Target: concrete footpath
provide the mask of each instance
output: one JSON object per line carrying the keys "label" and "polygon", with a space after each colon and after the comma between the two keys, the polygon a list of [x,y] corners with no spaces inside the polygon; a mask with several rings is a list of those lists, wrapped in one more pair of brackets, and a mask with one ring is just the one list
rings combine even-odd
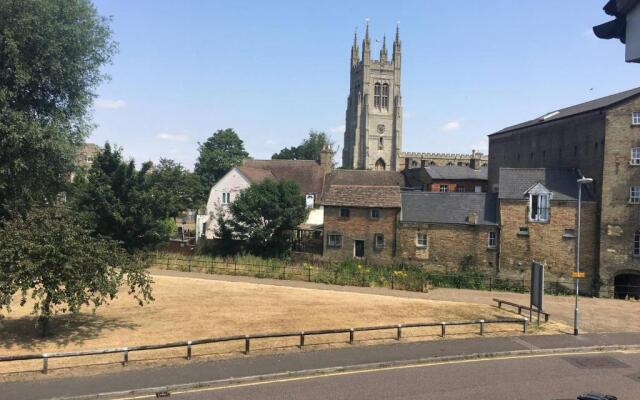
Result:
{"label": "concrete footpath", "polygon": [[313,351],[306,351],[245,357],[234,359],[193,363],[185,365],[123,371],[118,373],[83,377],[44,379],[28,382],[12,382],[0,384],[0,396],[3,400],[42,399],[77,396],[194,383],[299,371],[351,367],[366,364],[379,365],[438,357],[464,356],[485,353],[498,353],[561,349],[582,347],[640,345],[640,333],[612,333],[608,334],[587,334],[576,337],[568,335],[501,337],[433,341],[417,343],[403,343]]}

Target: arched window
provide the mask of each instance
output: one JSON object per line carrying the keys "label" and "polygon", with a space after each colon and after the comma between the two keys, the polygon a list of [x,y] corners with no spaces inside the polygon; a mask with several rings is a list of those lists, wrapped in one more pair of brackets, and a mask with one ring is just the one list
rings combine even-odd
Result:
{"label": "arched window", "polygon": [[388,109],[389,105],[389,85],[385,83],[382,87],[382,108],[387,109]]}
{"label": "arched window", "polygon": [[374,86],[374,107],[379,109],[381,105],[381,87],[380,83],[376,83]]}
{"label": "arched window", "polygon": [[449,166],[453,166],[454,165],[453,162],[450,161],[445,165]]}
{"label": "arched window", "polygon": [[640,230],[637,230],[634,234],[633,251],[633,255],[636,256],[640,256]]}
{"label": "arched window", "polygon": [[417,167],[418,166],[418,162],[415,160],[414,159],[411,163],[412,168],[413,167]]}
{"label": "arched window", "polygon": [[375,164],[375,170],[378,171],[384,171],[386,167],[386,164],[382,158],[381,158],[377,160]]}
{"label": "arched window", "polygon": [[384,141],[382,137],[379,138],[378,149],[383,149],[384,147]]}

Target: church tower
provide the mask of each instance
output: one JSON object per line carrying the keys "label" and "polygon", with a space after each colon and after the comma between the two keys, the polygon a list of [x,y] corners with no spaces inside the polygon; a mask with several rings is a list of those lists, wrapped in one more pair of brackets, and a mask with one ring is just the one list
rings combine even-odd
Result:
{"label": "church tower", "polygon": [[395,171],[399,169],[399,156],[402,140],[402,108],[400,87],[401,65],[401,45],[398,26],[396,31],[391,60],[388,60],[386,37],[383,37],[378,61],[372,60],[368,22],[362,44],[362,59],[355,34],[351,52],[350,75],[350,91],[347,105],[342,167],[348,169],[391,170]]}

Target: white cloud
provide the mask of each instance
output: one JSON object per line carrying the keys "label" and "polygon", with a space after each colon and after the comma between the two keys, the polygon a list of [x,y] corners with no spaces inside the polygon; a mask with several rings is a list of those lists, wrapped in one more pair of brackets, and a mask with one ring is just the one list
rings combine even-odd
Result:
{"label": "white cloud", "polygon": [[265,141],[265,145],[266,144],[270,146],[274,146],[273,145],[277,144],[277,141],[276,141],[272,139],[268,139]]}
{"label": "white cloud", "polygon": [[474,149],[484,153],[484,154],[488,154],[488,138],[484,137],[480,142],[475,143],[472,147],[472,149]]}
{"label": "white cloud", "polygon": [[123,100],[119,99],[120,100],[104,99],[96,99],[95,104],[96,108],[105,109],[120,109],[125,107],[127,103]]}
{"label": "white cloud", "polygon": [[440,131],[445,132],[452,132],[458,130],[461,126],[460,122],[456,121],[450,121],[440,127]]}
{"label": "white cloud", "polygon": [[190,139],[190,135],[186,133],[177,133],[163,132],[156,135],[156,138],[161,140],[168,141],[181,142],[185,142],[189,140]]}
{"label": "white cloud", "polygon": [[344,133],[345,129],[345,125],[340,125],[329,129],[330,132],[333,133]]}

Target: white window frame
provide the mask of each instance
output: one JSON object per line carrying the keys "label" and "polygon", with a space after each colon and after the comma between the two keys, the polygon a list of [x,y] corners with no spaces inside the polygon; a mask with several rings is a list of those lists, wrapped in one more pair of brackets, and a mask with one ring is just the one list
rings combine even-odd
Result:
{"label": "white window frame", "polygon": [[334,248],[338,248],[342,247],[342,235],[337,233],[327,234],[327,247]]}
{"label": "white window frame", "polygon": [[640,147],[635,147],[631,149],[631,153],[630,164],[633,165],[640,165]]}
{"label": "white window frame", "polygon": [[449,192],[449,185],[447,184],[440,184],[439,187],[439,191],[440,193],[444,193]]}
{"label": "white window frame", "polygon": [[497,232],[495,231],[489,231],[487,237],[487,247],[491,249],[493,249],[497,248]]}
{"label": "white window frame", "polygon": [[[541,193],[539,194],[529,194],[529,220],[532,222],[549,222],[550,200],[550,193]],[[535,217],[533,213],[534,209],[534,197],[537,197],[536,206],[536,212]]]}
{"label": "white window frame", "polygon": [[305,197],[305,201],[306,207],[307,208],[309,209],[314,208],[315,202],[315,193],[307,193]]}
{"label": "white window frame", "polygon": [[634,232],[633,252],[633,256],[638,257],[640,257],[640,230],[638,230]]}
{"label": "white window frame", "polygon": [[475,185],[474,190],[475,193],[482,193],[482,186],[480,185]]}
{"label": "white window frame", "polygon": [[374,247],[376,250],[380,250],[384,248],[385,246],[385,241],[384,234],[380,233],[376,233],[374,236]]}
{"label": "white window frame", "polygon": [[229,192],[222,192],[222,200],[221,204],[226,205],[230,204],[231,202],[231,193]]}
{"label": "white window frame", "polygon": [[631,186],[630,189],[630,194],[629,203],[632,204],[640,204],[640,186]]}
{"label": "white window frame", "polygon": [[640,111],[635,111],[633,112],[632,113],[632,121],[631,121],[634,126],[640,125]]}
{"label": "white window frame", "polygon": [[[416,235],[416,247],[421,248],[427,248],[428,246],[428,237],[427,233],[422,232],[418,232]],[[423,239],[425,240],[420,240]]]}

